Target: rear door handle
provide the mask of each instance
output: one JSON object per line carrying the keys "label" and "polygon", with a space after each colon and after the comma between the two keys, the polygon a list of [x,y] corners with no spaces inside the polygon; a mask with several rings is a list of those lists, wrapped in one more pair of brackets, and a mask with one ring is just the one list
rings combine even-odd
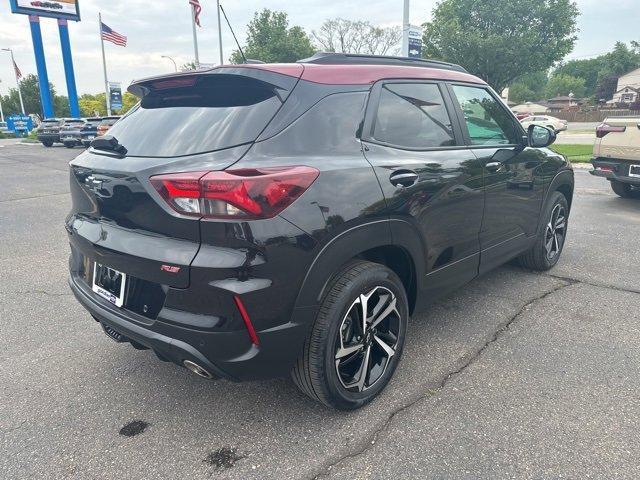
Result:
{"label": "rear door handle", "polygon": [[485,168],[489,171],[494,173],[498,171],[502,168],[503,164],[504,163],[500,162],[496,161],[497,162],[490,162],[485,165]]}
{"label": "rear door handle", "polygon": [[415,184],[419,177],[417,173],[411,170],[397,170],[391,174],[389,179],[392,184],[397,187],[409,187]]}

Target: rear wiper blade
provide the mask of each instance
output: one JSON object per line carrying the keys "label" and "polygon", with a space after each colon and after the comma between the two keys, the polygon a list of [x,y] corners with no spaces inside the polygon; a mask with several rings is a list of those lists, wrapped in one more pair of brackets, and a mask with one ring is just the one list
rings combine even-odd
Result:
{"label": "rear wiper blade", "polygon": [[108,152],[112,152],[117,154],[118,156],[123,157],[127,154],[127,149],[122,145],[118,141],[114,136],[110,135],[105,135],[100,137],[95,138],[90,144],[93,149]]}

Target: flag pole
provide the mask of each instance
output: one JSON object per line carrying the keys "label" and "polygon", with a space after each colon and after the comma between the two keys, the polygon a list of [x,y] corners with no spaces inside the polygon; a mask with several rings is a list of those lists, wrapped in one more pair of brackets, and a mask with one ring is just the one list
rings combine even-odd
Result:
{"label": "flag pole", "polygon": [[25,115],[25,110],[22,96],[21,91],[20,82],[17,69],[16,70],[16,65],[12,49],[9,49],[10,55],[11,55],[12,65],[14,69],[19,98],[22,114]]}
{"label": "flag pole", "polygon": [[224,65],[223,51],[222,40],[221,25],[220,8],[220,4],[219,0],[217,0],[217,17],[219,44],[220,65]]}
{"label": "flag pole", "polygon": [[105,88],[107,115],[111,117],[111,110],[109,94],[108,80],[106,62],[105,52],[104,45],[104,40],[102,34],[102,28],[101,11],[98,15],[99,23],[99,33],[100,37],[102,54],[103,68]]}
{"label": "flag pole", "polygon": [[193,34],[194,47],[195,57],[195,62],[196,70],[198,70],[200,66],[199,58],[198,43],[196,27],[195,16],[195,8],[193,5],[189,5],[191,6],[191,14]]}

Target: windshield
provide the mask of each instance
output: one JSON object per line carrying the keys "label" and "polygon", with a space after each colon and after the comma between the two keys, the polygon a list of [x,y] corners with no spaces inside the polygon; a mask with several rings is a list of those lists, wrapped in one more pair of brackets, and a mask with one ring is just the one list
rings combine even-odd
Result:
{"label": "windshield", "polygon": [[180,85],[173,89],[169,81],[147,92],[139,104],[109,130],[109,134],[115,137],[127,150],[129,156],[169,157],[208,152],[254,141],[275,114],[282,103],[274,86],[259,80],[238,75],[213,75],[200,77],[190,85]]}

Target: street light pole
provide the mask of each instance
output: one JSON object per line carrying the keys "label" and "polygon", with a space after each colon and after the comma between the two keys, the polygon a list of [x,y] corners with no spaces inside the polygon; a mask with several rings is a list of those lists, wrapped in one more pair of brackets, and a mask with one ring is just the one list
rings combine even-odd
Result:
{"label": "street light pole", "polygon": [[178,71],[177,65],[174,59],[170,56],[166,55],[162,55],[161,58],[165,58],[170,60],[173,64],[174,66],[175,72],[179,72]]}
{"label": "street light pole", "polygon": [[[0,91],[0,122],[3,122],[4,124],[4,115],[2,105],[2,96]],[[1,79],[0,82],[1,84]]]}
{"label": "street light pole", "polygon": [[13,68],[15,76],[18,92],[21,109],[23,115],[25,115],[25,110],[23,100],[21,93],[20,83],[17,70],[16,69],[16,64],[14,58],[13,52],[11,48],[4,48],[1,50],[10,52],[11,60],[12,63],[11,67]]}

